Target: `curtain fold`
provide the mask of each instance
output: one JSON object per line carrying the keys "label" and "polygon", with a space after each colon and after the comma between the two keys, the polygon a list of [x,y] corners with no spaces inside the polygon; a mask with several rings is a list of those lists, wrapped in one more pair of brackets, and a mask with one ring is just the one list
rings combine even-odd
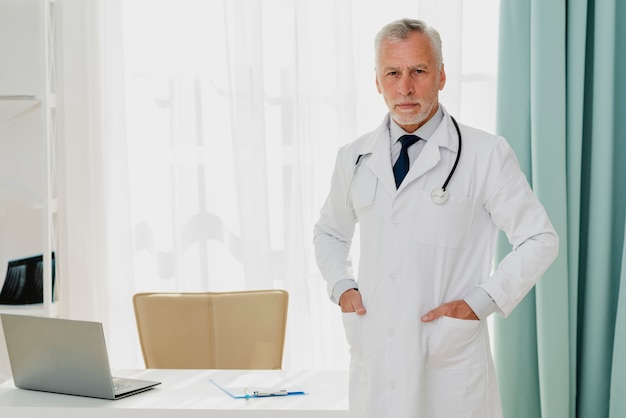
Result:
{"label": "curtain fold", "polygon": [[[622,138],[615,143],[616,151],[614,157],[614,178],[622,179],[615,182],[613,192],[616,196],[616,213],[626,206],[626,165],[623,158],[626,154],[626,130],[626,104],[621,93],[626,92],[626,81],[622,75],[626,73],[626,54],[623,50],[626,43],[626,25],[618,24],[615,28],[615,52],[615,92],[614,97],[615,115],[622,115],[615,118],[615,138]],[[626,362],[626,312],[626,285],[620,285],[617,302],[617,311],[615,327],[615,342],[613,347],[609,418],[618,418],[626,415]],[[616,242],[622,241],[621,270],[619,277],[619,284],[626,284],[626,231],[626,219],[622,228],[616,225],[613,231],[616,235]],[[626,5],[624,1],[616,2],[616,23],[618,18],[626,16]],[[619,270],[619,263],[614,267]]]}
{"label": "curtain fold", "polygon": [[[626,409],[626,379],[626,373],[623,372],[626,370],[626,357],[624,354],[626,351],[626,286],[620,286],[615,328],[615,340],[612,359],[612,370],[610,386],[610,391],[609,418],[618,418],[624,416]],[[622,257],[622,266],[620,274],[620,283],[626,283],[626,250],[626,241],[623,246]]]}
{"label": "curtain fold", "polygon": [[[624,16],[624,8],[613,1],[598,2],[582,0],[546,2],[538,0],[515,1],[501,0],[501,11],[497,130],[512,144],[535,191],[550,215],[560,236],[561,252],[556,261],[529,295],[509,318],[495,320],[495,354],[506,418],[548,417],[617,417],[626,414],[619,396],[609,396],[626,370],[618,349],[623,343],[619,326],[624,309],[619,298],[623,281],[626,174],[622,167],[626,154],[620,142],[624,111],[618,99],[626,93],[617,71],[623,67],[623,30],[616,25]],[[502,254],[508,245],[502,239],[498,245]]]}

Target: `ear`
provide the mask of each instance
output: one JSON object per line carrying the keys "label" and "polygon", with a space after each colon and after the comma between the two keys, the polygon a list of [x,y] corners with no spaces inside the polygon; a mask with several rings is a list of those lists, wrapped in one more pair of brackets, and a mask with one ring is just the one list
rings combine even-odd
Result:
{"label": "ear", "polygon": [[439,90],[443,90],[446,80],[446,76],[444,66],[444,64],[442,63],[439,76],[440,77],[439,86]]}

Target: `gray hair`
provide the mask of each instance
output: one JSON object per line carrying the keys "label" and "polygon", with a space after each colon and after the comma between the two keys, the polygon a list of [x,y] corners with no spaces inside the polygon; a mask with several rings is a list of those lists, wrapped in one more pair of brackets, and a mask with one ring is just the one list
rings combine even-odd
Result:
{"label": "gray hair", "polygon": [[381,29],[376,36],[374,41],[375,53],[375,64],[378,65],[379,56],[381,44],[385,39],[402,40],[406,40],[412,32],[417,32],[426,34],[430,41],[435,57],[438,69],[440,69],[443,63],[442,44],[441,38],[437,30],[420,20],[410,19],[403,18],[395,21],[388,24]]}

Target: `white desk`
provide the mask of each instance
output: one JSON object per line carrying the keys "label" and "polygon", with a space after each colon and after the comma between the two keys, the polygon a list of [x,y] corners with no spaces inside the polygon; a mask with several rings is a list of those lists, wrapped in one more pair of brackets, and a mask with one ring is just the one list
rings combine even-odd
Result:
{"label": "white desk", "polygon": [[159,381],[163,383],[148,391],[117,400],[106,400],[17,389],[10,380],[0,385],[0,417],[5,418],[102,418],[138,418],[185,417],[256,418],[331,418],[348,417],[348,387],[347,372],[337,371],[276,371],[284,377],[305,391],[307,395],[247,399],[233,399],[209,381],[214,378],[221,382],[238,376],[242,373],[258,373],[259,371],[199,370],[167,370],[149,369],[129,371],[114,371],[115,376]]}

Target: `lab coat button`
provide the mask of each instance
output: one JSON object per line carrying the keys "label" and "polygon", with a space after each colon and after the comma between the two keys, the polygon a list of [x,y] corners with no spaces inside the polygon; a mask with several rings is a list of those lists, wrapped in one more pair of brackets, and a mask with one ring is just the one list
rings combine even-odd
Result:
{"label": "lab coat button", "polygon": [[389,277],[389,280],[393,282],[394,281],[396,280],[396,276],[395,274],[391,274]]}
{"label": "lab coat button", "polygon": [[391,381],[388,385],[388,389],[392,391],[395,390],[396,386],[396,384],[392,382]]}
{"label": "lab coat button", "polygon": [[390,337],[394,337],[395,335],[395,330],[393,329],[389,329],[388,332],[388,336]]}

